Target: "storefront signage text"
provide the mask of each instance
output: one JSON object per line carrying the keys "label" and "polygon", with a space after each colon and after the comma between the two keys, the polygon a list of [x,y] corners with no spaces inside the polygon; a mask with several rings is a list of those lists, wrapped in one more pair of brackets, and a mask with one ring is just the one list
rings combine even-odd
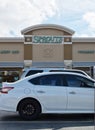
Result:
{"label": "storefront signage text", "polygon": [[62,43],[62,37],[60,36],[33,36],[32,41],[34,43]]}
{"label": "storefront signage text", "polygon": [[85,54],[94,54],[95,52],[95,50],[79,50],[78,53]]}
{"label": "storefront signage text", "polygon": [[0,54],[19,54],[20,53],[19,50],[0,50]]}

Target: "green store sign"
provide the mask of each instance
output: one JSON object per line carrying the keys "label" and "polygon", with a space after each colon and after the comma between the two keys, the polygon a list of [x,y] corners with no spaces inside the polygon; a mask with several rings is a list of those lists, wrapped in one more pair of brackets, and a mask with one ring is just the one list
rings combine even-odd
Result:
{"label": "green store sign", "polygon": [[0,54],[19,54],[20,53],[19,50],[0,50]]}
{"label": "green store sign", "polygon": [[60,36],[33,36],[32,38],[32,42],[35,43],[62,43],[62,37]]}
{"label": "green store sign", "polygon": [[79,50],[78,53],[85,54],[94,54],[95,52],[95,50]]}

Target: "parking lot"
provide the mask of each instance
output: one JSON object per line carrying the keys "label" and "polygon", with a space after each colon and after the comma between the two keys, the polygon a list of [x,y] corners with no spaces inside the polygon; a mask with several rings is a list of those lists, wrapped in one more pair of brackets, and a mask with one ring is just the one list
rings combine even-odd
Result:
{"label": "parking lot", "polygon": [[95,123],[94,116],[95,115],[74,114],[76,115],[69,114],[71,115],[65,114],[67,115],[59,115],[55,114],[49,115],[51,114],[45,115],[41,115],[37,120],[29,121],[25,121],[21,119],[17,113],[8,112],[0,111],[0,130],[94,130]]}

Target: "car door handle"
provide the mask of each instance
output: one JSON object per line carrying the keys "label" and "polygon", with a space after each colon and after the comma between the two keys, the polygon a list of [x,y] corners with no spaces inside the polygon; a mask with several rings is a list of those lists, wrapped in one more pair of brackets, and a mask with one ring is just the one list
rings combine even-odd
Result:
{"label": "car door handle", "polygon": [[45,91],[39,90],[38,89],[37,93],[45,93]]}
{"label": "car door handle", "polygon": [[76,94],[76,92],[72,91],[73,92],[69,92],[69,94]]}

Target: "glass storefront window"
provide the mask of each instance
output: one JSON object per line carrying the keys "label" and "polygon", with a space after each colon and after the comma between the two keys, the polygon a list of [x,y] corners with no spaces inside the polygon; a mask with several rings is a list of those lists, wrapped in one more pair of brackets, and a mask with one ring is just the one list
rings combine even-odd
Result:
{"label": "glass storefront window", "polygon": [[2,84],[2,82],[13,82],[18,80],[19,78],[19,71],[0,71],[0,84]]}

